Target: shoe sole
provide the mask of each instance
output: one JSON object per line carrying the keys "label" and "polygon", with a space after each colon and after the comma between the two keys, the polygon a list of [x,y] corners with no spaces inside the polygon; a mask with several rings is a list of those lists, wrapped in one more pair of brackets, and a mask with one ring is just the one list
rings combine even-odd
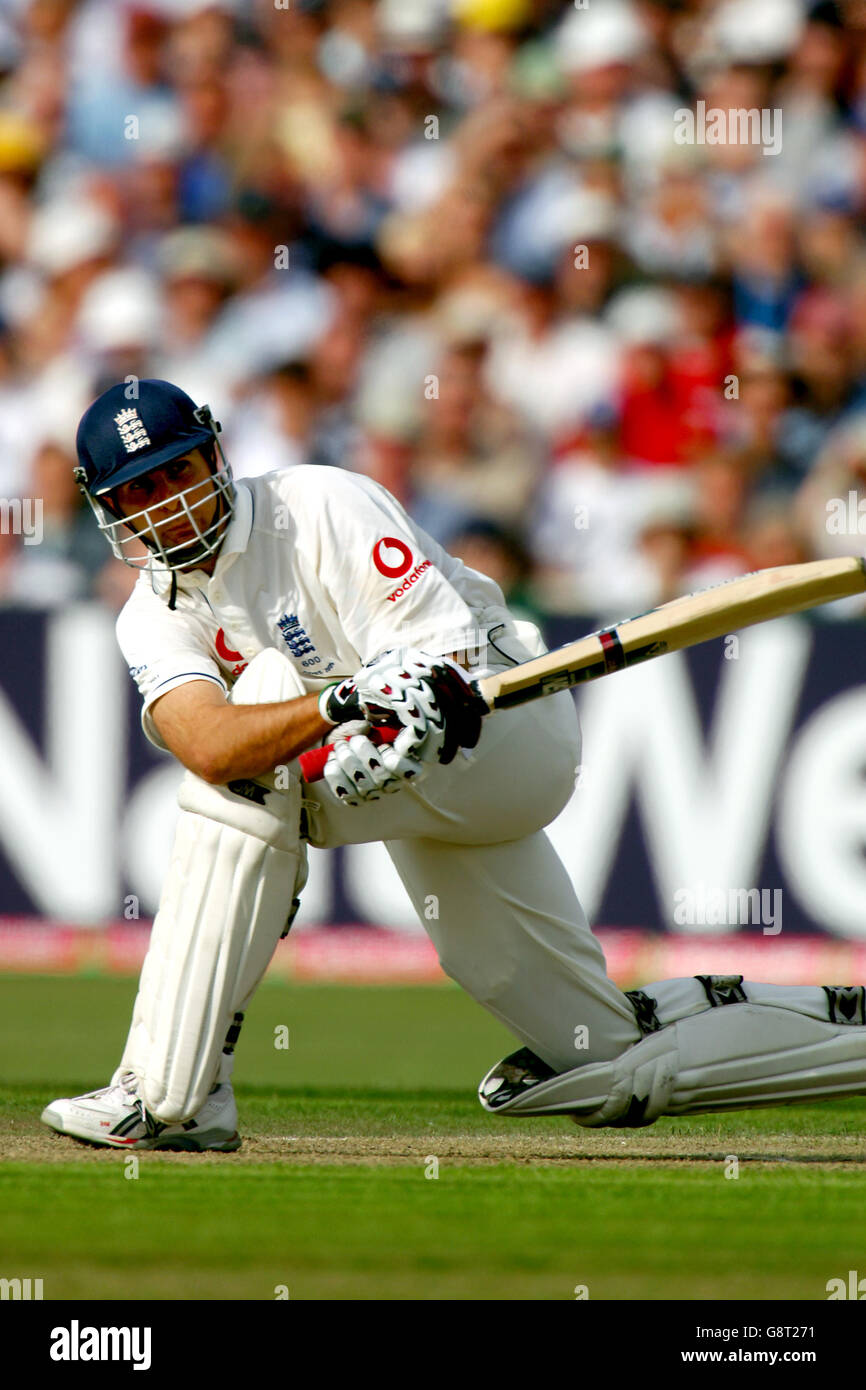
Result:
{"label": "shoe sole", "polygon": [[186,1137],[175,1137],[164,1141],[144,1139],[128,1140],[94,1139],[49,1126],[61,1137],[71,1139],[75,1142],[92,1148],[133,1149],[144,1151],[215,1152],[235,1152],[242,1146],[241,1136],[237,1133],[226,1139],[203,1143]]}
{"label": "shoe sole", "polygon": [[137,1141],[142,1145],[154,1150],[193,1152],[213,1151],[222,1152],[232,1152],[238,1150],[241,1146],[242,1139],[237,1132],[227,1138],[216,1138],[210,1140],[206,1132],[197,1139],[185,1136],[177,1136],[164,1140]]}

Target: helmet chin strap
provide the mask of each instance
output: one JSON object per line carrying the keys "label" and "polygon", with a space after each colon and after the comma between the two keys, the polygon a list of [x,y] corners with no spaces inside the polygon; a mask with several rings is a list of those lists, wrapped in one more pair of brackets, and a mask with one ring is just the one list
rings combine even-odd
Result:
{"label": "helmet chin strap", "polygon": [[[171,611],[175,611],[178,588],[178,572],[197,567],[196,560],[201,559],[215,558],[219,550],[211,555],[206,549],[197,557],[194,553],[190,559],[181,564],[171,564],[171,585],[168,606]],[[223,502],[222,493],[217,493],[217,508],[210,526],[214,526],[219,521],[222,514]]]}
{"label": "helmet chin strap", "polygon": [[[171,586],[168,607],[171,611],[175,611],[178,588],[178,571],[182,571],[188,568],[197,568],[194,555],[190,560],[181,565],[171,565]],[[220,518],[223,504],[222,494],[217,494],[217,510],[210,526],[215,525]],[[205,552],[198,558],[215,558]]]}

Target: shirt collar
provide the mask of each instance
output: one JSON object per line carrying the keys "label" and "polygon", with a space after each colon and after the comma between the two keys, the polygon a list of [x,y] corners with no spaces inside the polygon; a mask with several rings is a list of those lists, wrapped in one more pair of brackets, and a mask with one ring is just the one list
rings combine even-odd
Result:
{"label": "shirt collar", "polygon": [[251,534],[254,512],[254,505],[251,491],[244,482],[235,482],[235,492],[234,511],[217,558],[214,575],[224,566],[228,558],[245,551]]}

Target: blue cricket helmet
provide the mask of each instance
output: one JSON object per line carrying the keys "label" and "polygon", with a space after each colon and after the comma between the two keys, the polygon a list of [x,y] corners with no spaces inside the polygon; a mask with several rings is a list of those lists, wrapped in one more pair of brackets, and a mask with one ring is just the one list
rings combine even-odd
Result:
{"label": "blue cricket helmet", "polygon": [[[76,441],[78,463],[73,473],[115,555],[130,566],[154,571],[155,561],[172,573],[170,608],[174,606],[177,588],[175,571],[193,568],[217,553],[234,511],[235,492],[231,471],[218,441],[220,427],[207,405],[198,406],[185,392],[172,383],[158,379],[140,379],[132,399],[126,381],[106,389],[91,405],[80,420]],[[189,524],[191,538],[168,545],[163,538],[166,519],[159,506],[142,505],[141,510],[120,512],[116,501],[109,494],[116,488],[198,449],[202,450],[209,464],[210,476],[174,493],[176,502]],[[135,547],[140,542],[147,548],[144,555]],[[204,519],[205,508],[211,512],[210,519]]]}
{"label": "blue cricket helmet", "polygon": [[128,383],[121,383],[109,388],[94,401],[82,417],[77,431],[76,444],[80,471],[76,469],[76,479],[92,496],[99,496],[124,483],[198,448],[207,449],[214,444],[214,431],[208,406],[199,408],[185,392],[172,383],[157,379],[142,379],[137,382],[137,394],[130,399]]}

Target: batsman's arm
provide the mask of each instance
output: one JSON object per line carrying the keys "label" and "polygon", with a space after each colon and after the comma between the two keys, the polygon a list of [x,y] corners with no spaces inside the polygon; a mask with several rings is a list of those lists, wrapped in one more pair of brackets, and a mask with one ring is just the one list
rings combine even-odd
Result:
{"label": "batsman's arm", "polygon": [[198,680],[188,682],[169,691],[151,706],[152,720],[165,745],[184,766],[210,784],[221,785],[238,778],[255,778],[270,772],[278,765],[286,764],[317,742],[333,727],[319,715],[317,694],[312,694],[281,702],[233,706],[212,681]]}

